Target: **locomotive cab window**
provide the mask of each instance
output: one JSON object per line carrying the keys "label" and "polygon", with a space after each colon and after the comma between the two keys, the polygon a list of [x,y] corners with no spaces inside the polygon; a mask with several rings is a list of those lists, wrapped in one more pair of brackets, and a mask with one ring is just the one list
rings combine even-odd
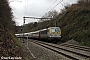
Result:
{"label": "locomotive cab window", "polygon": [[60,32],[60,30],[61,29],[57,28],[56,27],[55,32]]}
{"label": "locomotive cab window", "polygon": [[60,29],[58,28],[52,28],[52,32],[60,32]]}

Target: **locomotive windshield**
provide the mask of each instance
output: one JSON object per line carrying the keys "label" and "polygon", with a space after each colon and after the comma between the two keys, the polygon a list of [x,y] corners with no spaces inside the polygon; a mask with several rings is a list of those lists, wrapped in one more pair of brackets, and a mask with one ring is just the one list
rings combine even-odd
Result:
{"label": "locomotive windshield", "polygon": [[60,29],[58,28],[52,28],[52,32],[60,32]]}

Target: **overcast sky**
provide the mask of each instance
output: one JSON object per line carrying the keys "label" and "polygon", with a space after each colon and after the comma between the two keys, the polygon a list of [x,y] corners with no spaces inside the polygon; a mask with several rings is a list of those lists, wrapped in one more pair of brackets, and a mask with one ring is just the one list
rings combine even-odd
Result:
{"label": "overcast sky", "polygon": [[[57,10],[59,13],[60,9],[64,8],[64,5],[66,5],[66,3],[69,3],[69,4],[76,3],[77,2],[77,0],[63,0],[63,2],[60,3],[60,1],[62,1],[62,0],[9,0],[11,9],[12,8],[12,11],[15,18],[14,19],[17,22],[17,25],[19,25],[19,26],[23,24],[23,18],[24,16],[32,16],[32,17],[42,17],[46,12],[48,12],[48,11]],[[32,22],[39,21],[35,19],[26,19],[25,24]],[[59,5],[58,3],[60,3]],[[56,2],[55,1],[56,1]],[[55,2],[55,3],[54,2]],[[53,3],[54,3],[54,4]],[[53,5],[52,4],[53,4]],[[58,4],[58,5],[57,4]],[[51,5],[52,5],[52,6]],[[57,6],[56,5],[57,5]],[[55,6],[56,6],[56,7]],[[50,7],[50,8],[49,7]]]}

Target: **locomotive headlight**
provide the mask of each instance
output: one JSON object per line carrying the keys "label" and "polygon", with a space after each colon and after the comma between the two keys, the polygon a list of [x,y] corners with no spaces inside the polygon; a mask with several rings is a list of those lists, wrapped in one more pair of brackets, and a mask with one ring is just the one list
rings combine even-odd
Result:
{"label": "locomotive headlight", "polygon": [[52,37],[51,35],[50,37]]}
{"label": "locomotive headlight", "polygon": [[51,33],[50,37],[54,36],[52,35]]}

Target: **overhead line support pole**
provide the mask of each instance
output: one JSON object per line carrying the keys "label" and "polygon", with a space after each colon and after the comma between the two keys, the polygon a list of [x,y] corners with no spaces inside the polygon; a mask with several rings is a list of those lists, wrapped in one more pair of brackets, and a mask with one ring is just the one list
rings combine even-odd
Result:
{"label": "overhead line support pole", "polygon": [[[51,18],[43,18],[31,17],[23,17],[23,38],[24,36],[24,28],[25,22],[25,18],[37,19],[53,19]],[[24,43],[24,38],[23,41]]]}

